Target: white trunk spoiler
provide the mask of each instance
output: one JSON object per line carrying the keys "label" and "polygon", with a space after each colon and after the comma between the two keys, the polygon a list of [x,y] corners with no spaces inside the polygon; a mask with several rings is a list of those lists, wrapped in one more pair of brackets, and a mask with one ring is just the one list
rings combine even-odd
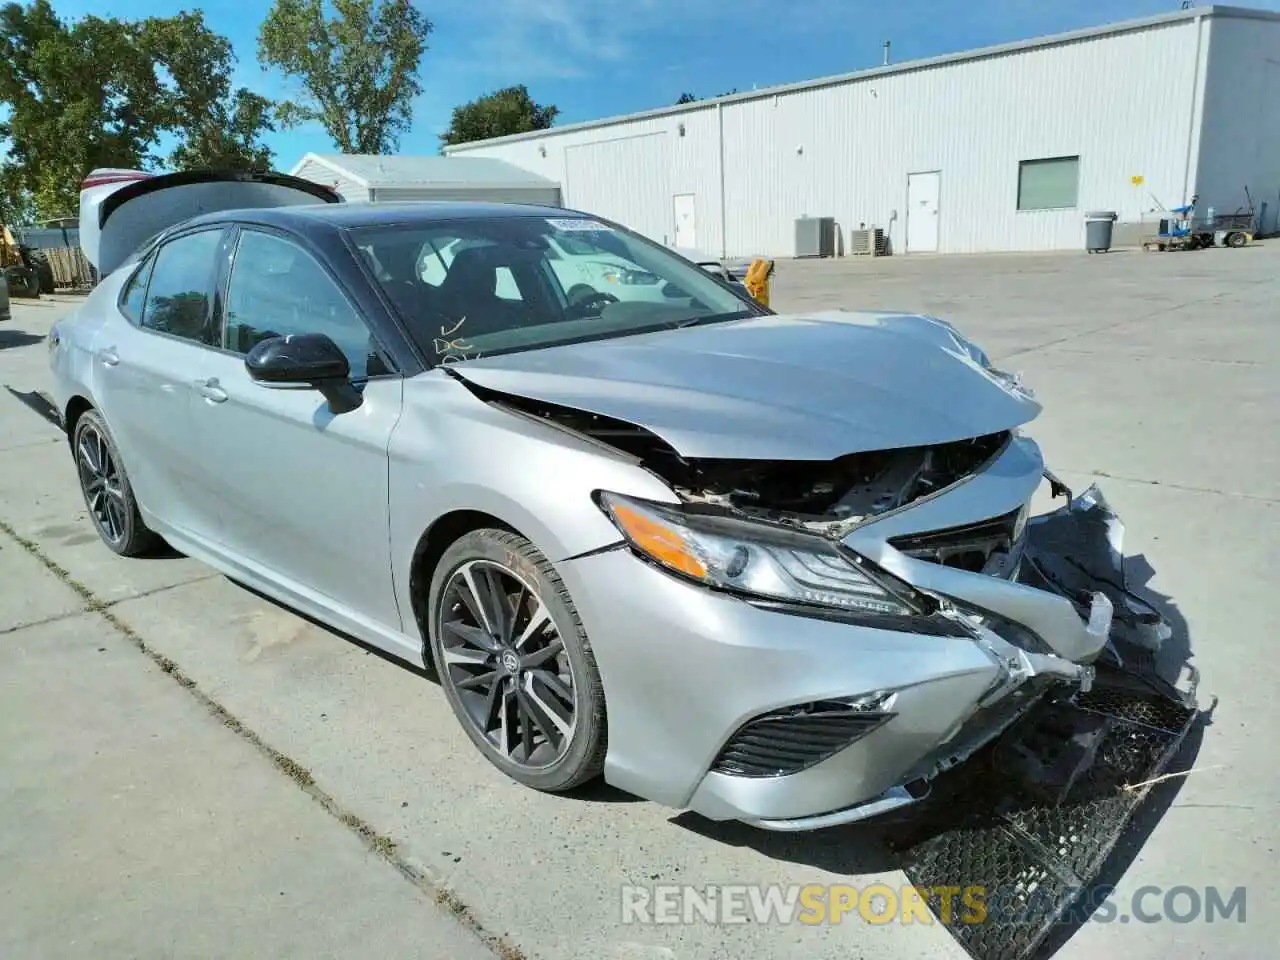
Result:
{"label": "white trunk spoiler", "polygon": [[254,209],[294,205],[343,202],[340,196],[327,186],[284,174],[217,171],[197,171],[158,175],[135,170],[99,169],[92,172],[83,183],[80,195],[80,244],[88,260],[103,278],[127,261],[146,242],[163,231],[186,220],[207,213],[239,209]]}

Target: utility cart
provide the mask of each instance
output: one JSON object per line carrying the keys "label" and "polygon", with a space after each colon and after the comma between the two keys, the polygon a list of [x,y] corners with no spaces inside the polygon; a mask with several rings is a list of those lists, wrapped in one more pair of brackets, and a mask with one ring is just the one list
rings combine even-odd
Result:
{"label": "utility cart", "polygon": [[1209,224],[1213,244],[1234,248],[1242,247],[1253,241],[1255,234],[1255,214],[1251,211],[1219,215]]}
{"label": "utility cart", "polygon": [[1255,215],[1252,210],[1214,216],[1212,207],[1208,218],[1196,220],[1195,209],[1198,197],[1193,195],[1190,204],[1170,210],[1171,217],[1160,221],[1158,233],[1144,237],[1142,243],[1143,250],[1192,250],[1215,246],[1241,247],[1253,241],[1255,234]]}

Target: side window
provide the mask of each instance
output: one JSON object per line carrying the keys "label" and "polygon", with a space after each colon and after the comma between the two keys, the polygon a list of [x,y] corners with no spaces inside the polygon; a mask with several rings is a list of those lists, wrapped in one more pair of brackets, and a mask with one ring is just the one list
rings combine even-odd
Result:
{"label": "side window", "polygon": [[214,279],[215,258],[223,236],[223,230],[210,230],[180,237],[163,245],[156,253],[141,319],[141,327],[209,345],[217,345],[216,331],[211,312],[211,295]]}
{"label": "side window", "polygon": [[147,287],[155,261],[154,253],[146,261],[128,282],[120,301],[120,310],[132,323],[139,324],[142,318]]}
{"label": "side window", "polygon": [[523,297],[514,275],[509,267],[500,266],[495,269],[495,295],[502,299],[512,301],[522,301]]}
{"label": "side window", "polygon": [[291,241],[269,234],[245,229],[241,234],[230,277],[223,345],[227,349],[243,355],[262,339],[293,334],[318,333],[329,335],[347,356],[353,378],[386,373],[368,328],[341,290],[314,258]]}

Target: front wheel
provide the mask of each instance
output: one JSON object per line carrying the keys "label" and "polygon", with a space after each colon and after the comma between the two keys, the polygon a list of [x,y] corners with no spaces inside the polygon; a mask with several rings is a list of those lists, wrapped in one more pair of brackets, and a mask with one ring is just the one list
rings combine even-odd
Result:
{"label": "front wheel", "polygon": [[521,784],[550,793],[570,790],[600,775],[607,743],[604,692],[591,647],[569,594],[552,565],[528,540],[514,533],[484,528],[464,535],[446,551],[431,580],[428,617],[432,655],[449,703],[470,739],[493,764]]}
{"label": "front wheel", "polygon": [[100,414],[93,410],[87,410],[76,421],[72,439],[72,451],[75,459],[81,489],[91,521],[103,542],[114,552],[122,556],[138,556],[151,551],[159,544],[159,538],[144,523],[117,448]]}

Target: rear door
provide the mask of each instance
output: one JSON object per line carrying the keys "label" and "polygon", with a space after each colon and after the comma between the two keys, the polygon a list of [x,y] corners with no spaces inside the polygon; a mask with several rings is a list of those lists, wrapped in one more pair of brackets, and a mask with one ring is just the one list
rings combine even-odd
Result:
{"label": "rear door", "polygon": [[97,401],[117,442],[139,501],[146,514],[189,534],[207,538],[216,520],[198,495],[202,466],[192,428],[191,407],[197,371],[219,340],[214,309],[216,265],[227,231],[221,226],[176,235],[159,246],[141,265],[124,286],[113,317],[101,327],[94,345],[94,382]]}
{"label": "rear door", "polygon": [[[391,579],[388,503],[388,443],[401,411],[403,383],[351,297],[322,261],[289,235],[255,227],[242,227],[235,245],[226,289],[221,349],[202,355],[192,415],[202,457],[202,493],[217,510],[219,541],[237,559],[284,581],[284,586],[326,606],[394,630],[402,629]],[[326,333],[344,350],[364,398],[360,407],[337,416],[316,390],[270,388],[249,378],[243,356],[263,338],[303,333]]]}
{"label": "rear door", "polygon": [[196,171],[156,176],[136,170],[101,169],[91,173],[82,186],[80,197],[80,243],[88,260],[104,278],[120,266],[149,239],[190,218],[204,214],[235,209],[256,209],[296,205],[343,202],[338,194],[326,186],[279,173]]}

